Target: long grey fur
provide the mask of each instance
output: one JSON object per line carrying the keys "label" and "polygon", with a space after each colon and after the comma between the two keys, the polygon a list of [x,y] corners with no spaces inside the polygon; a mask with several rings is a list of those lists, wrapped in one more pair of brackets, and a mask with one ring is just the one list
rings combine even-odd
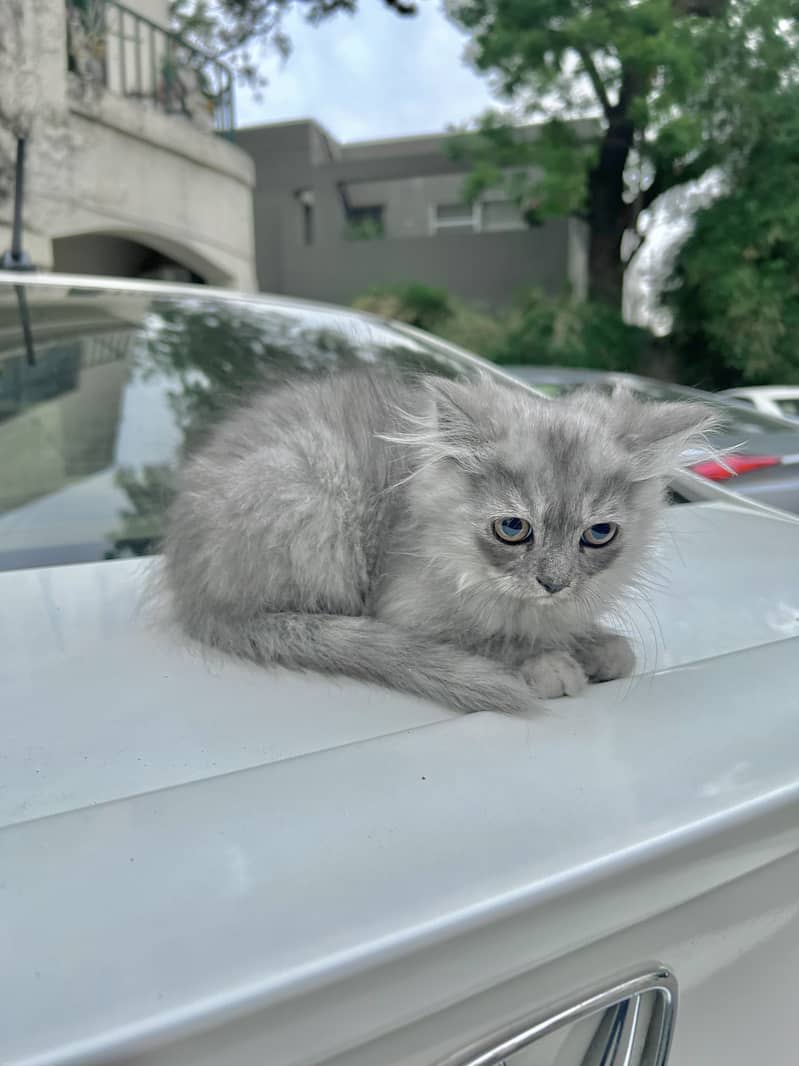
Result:
{"label": "long grey fur", "polygon": [[[602,629],[598,619],[636,581],[654,535],[666,479],[681,449],[711,424],[708,410],[697,404],[640,404],[628,395],[546,401],[487,379],[469,385],[432,377],[409,383],[378,372],[359,371],[291,384],[257,395],[220,427],[183,469],[165,540],[166,575],[178,619],[188,635],[215,649],[265,665],[343,675],[421,696],[463,711],[525,709],[538,698],[577,692],[584,683],[629,673],[634,662],[627,641]],[[491,522],[504,515],[524,515],[536,531],[528,544],[510,547],[494,536]],[[608,548],[584,550],[578,540],[588,521],[618,523],[619,534]],[[538,583],[542,576],[566,585],[553,596]]]}

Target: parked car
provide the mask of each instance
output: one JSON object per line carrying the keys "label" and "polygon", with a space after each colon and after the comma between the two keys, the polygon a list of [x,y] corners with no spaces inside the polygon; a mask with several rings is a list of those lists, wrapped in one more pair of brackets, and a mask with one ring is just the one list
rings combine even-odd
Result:
{"label": "parked car", "polygon": [[[715,481],[729,481],[729,488],[740,495],[756,497],[760,502],[797,513],[799,509],[796,486],[799,469],[799,425],[795,428],[784,418],[746,408],[716,394],[629,374],[547,366],[506,366],[504,370],[547,395],[563,395],[578,388],[589,387],[609,391],[618,384],[624,384],[645,398],[656,400],[700,400],[716,408],[722,418],[718,430],[709,435],[709,443],[724,455],[717,458],[696,456],[691,468],[700,475]],[[761,480],[749,473],[768,469],[771,475]]]}
{"label": "parked car", "polygon": [[799,386],[768,386],[746,387],[724,390],[718,394],[723,397],[727,397],[742,405],[753,408],[763,413],[794,420],[799,420]]}
{"label": "parked car", "polygon": [[[148,594],[158,572],[157,544],[176,461],[243,392],[291,374],[330,371],[364,362],[469,378],[483,363],[410,327],[316,304],[153,283],[0,274],[0,887],[0,1044],[4,1066],[60,1066],[122,1062],[134,1066],[636,1066],[791,1065],[799,1037],[793,975],[799,963],[799,695],[799,520],[741,498],[690,471],[675,474],[659,557],[645,589],[622,620],[638,647],[638,675],[545,705],[546,713],[457,715],[443,706],[350,681],[266,670],[199,651],[174,632]],[[20,324],[14,287],[22,284],[31,314],[32,366]]]}

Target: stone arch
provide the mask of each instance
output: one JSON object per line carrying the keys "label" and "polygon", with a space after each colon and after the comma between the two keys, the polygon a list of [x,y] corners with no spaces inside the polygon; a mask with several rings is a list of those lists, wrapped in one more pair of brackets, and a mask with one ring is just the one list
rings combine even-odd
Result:
{"label": "stone arch", "polygon": [[230,284],[231,277],[203,254],[183,243],[145,231],[123,229],[83,231],[53,238],[53,271],[60,273],[186,281],[223,287]]}

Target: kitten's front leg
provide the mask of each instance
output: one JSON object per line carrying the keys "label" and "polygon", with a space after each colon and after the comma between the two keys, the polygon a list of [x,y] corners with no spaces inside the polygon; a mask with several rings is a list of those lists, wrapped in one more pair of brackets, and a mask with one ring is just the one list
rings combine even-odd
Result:
{"label": "kitten's front leg", "polygon": [[585,686],[587,682],[586,672],[580,662],[567,651],[549,650],[540,652],[524,661],[521,666],[521,672],[534,694],[541,699],[557,698],[565,695],[572,696],[577,695]]}
{"label": "kitten's front leg", "polygon": [[635,656],[629,641],[623,636],[600,627],[596,627],[575,640],[573,647],[573,653],[582,666],[590,682],[603,682],[630,676],[635,666]]}

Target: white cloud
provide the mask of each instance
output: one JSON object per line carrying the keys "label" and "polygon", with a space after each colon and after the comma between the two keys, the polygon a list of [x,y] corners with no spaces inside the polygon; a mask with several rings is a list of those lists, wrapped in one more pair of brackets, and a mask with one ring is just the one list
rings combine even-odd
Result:
{"label": "white cloud", "polygon": [[377,0],[362,0],[361,9],[354,15],[339,14],[316,26],[309,26],[295,10],[285,22],[294,49],[285,64],[272,54],[265,58],[261,68],[269,81],[259,102],[252,91],[239,87],[237,94],[238,124],[249,125],[314,117],[340,141],[398,136],[444,130],[448,125],[469,120],[495,103],[486,80],[464,63],[463,54],[467,39],[449,22],[433,0],[421,0],[419,15],[403,19]]}

